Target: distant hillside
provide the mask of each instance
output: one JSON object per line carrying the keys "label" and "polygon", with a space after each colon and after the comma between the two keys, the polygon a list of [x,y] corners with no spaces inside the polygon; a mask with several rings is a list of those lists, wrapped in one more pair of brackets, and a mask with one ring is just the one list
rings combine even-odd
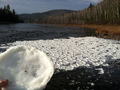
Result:
{"label": "distant hillside", "polygon": [[45,17],[56,15],[64,14],[65,13],[70,13],[74,11],[72,10],[59,9],[57,10],[53,10],[41,13],[25,14],[19,14],[19,17],[25,21],[26,22],[37,22],[37,20],[42,18]]}
{"label": "distant hillside", "polygon": [[40,20],[39,18],[39,23],[54,24],[120,24],[120,0],[103,0],[96,5],[90,4],[90,6],[88,8],[78,11],[66,14],[59,15],[53,16],[49,16],[42,19]]}

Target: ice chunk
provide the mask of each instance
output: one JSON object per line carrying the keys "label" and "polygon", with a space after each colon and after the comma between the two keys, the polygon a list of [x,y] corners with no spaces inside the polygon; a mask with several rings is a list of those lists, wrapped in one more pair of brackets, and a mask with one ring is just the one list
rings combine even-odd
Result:
{"label": "ice chunk", "polygon": [[91,83],[91,86],[94,86],[94,83]]}
{"label": "ice chunk", "polygon": [[98,74],[99,73],[100,74],[104,74],[104,72],[103,68],[97,68],[94,70],[99,70]]}
{"label": "ice chunk", "polygon": [[40,90],[44,89],[47,83],[48,83],[52,76],[54,72],[54,67],[53,62],[49,59],[51,58],[47,57],[45,53],[38,50],[32,47],[22,46],[17,46],[9,49],[0,55],[0,78],[1,80],[8,79],[9,81],[9,85],[3,90]]}

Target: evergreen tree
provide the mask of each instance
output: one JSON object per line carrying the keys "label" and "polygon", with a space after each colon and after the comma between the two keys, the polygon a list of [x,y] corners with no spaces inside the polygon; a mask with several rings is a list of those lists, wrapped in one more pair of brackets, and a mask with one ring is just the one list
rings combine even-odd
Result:
{"label": "evergreen tree", "polygon": [[[8,3],[7,7],[5,4],[4,7],[5,8],[0,8],[0,23],[12,23],[10,22],[15,23],[20,21],[19,18],[14,9],[11,11],[10,9],[10,5]],[[21,21],[22,21],[22,20],[21,19]]]}
{"label": "evergreen tree", "polygon": [[94,6],[91,2],[88,8],[90,8],[94,7]]}
{"label": "evergreen tree", "polygon": [[120,24],[120,0],[101,0],[103,1],[99,2],[95,7],[91,2],[88,8],[81,10],[77,12],[73,12],[68,14],[60,15],[46,17],[38,21],[41,23],[45,23],[49,24],[47,23],[56,24]]}
{"label": "evergreen tree", "polygon": [[7,10],[10,11],[10,7],[8,3],[7,8]]}
{"label": "evergreen tree", "polygon": [[13,14],[15,17],[15,12],[14,8],[12,12]]}

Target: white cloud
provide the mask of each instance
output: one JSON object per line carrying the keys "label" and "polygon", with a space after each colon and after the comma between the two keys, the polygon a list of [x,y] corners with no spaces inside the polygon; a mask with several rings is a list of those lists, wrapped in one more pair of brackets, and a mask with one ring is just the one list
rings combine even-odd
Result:
{"label": "white cloud", "polygon": [[89,0],[95,3],[101,2],[103,0]]}

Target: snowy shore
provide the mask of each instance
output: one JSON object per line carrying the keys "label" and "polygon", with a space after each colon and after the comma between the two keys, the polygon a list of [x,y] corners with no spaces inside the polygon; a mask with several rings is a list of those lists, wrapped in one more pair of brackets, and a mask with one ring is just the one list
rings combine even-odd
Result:
{"label": "snowy shore", "polygon": [[[1,45],[4,46],[0,48],[2,48],[6,47],[9,48],[9,47],[21,45],[26,46],[31,46],[41,50],[42,51],[44,51],[51,59],[54,63],[56,69],[72,70],[78,67],[83,66],[87,67],[104,66],[109,66],[109,64],[115,63],[119,64],[120,62],[120,42],[118,41],[108,39],[104,39],[95,37],[81,37],[73,38],[75,37],[71,37],[68,39],[62,39],[44,40],[40,40],[22,41],[18,41],[11,43],[6,44],[9,46]],[[104,73],[103,69],[101,68],[100,67],[101,74]]]}

